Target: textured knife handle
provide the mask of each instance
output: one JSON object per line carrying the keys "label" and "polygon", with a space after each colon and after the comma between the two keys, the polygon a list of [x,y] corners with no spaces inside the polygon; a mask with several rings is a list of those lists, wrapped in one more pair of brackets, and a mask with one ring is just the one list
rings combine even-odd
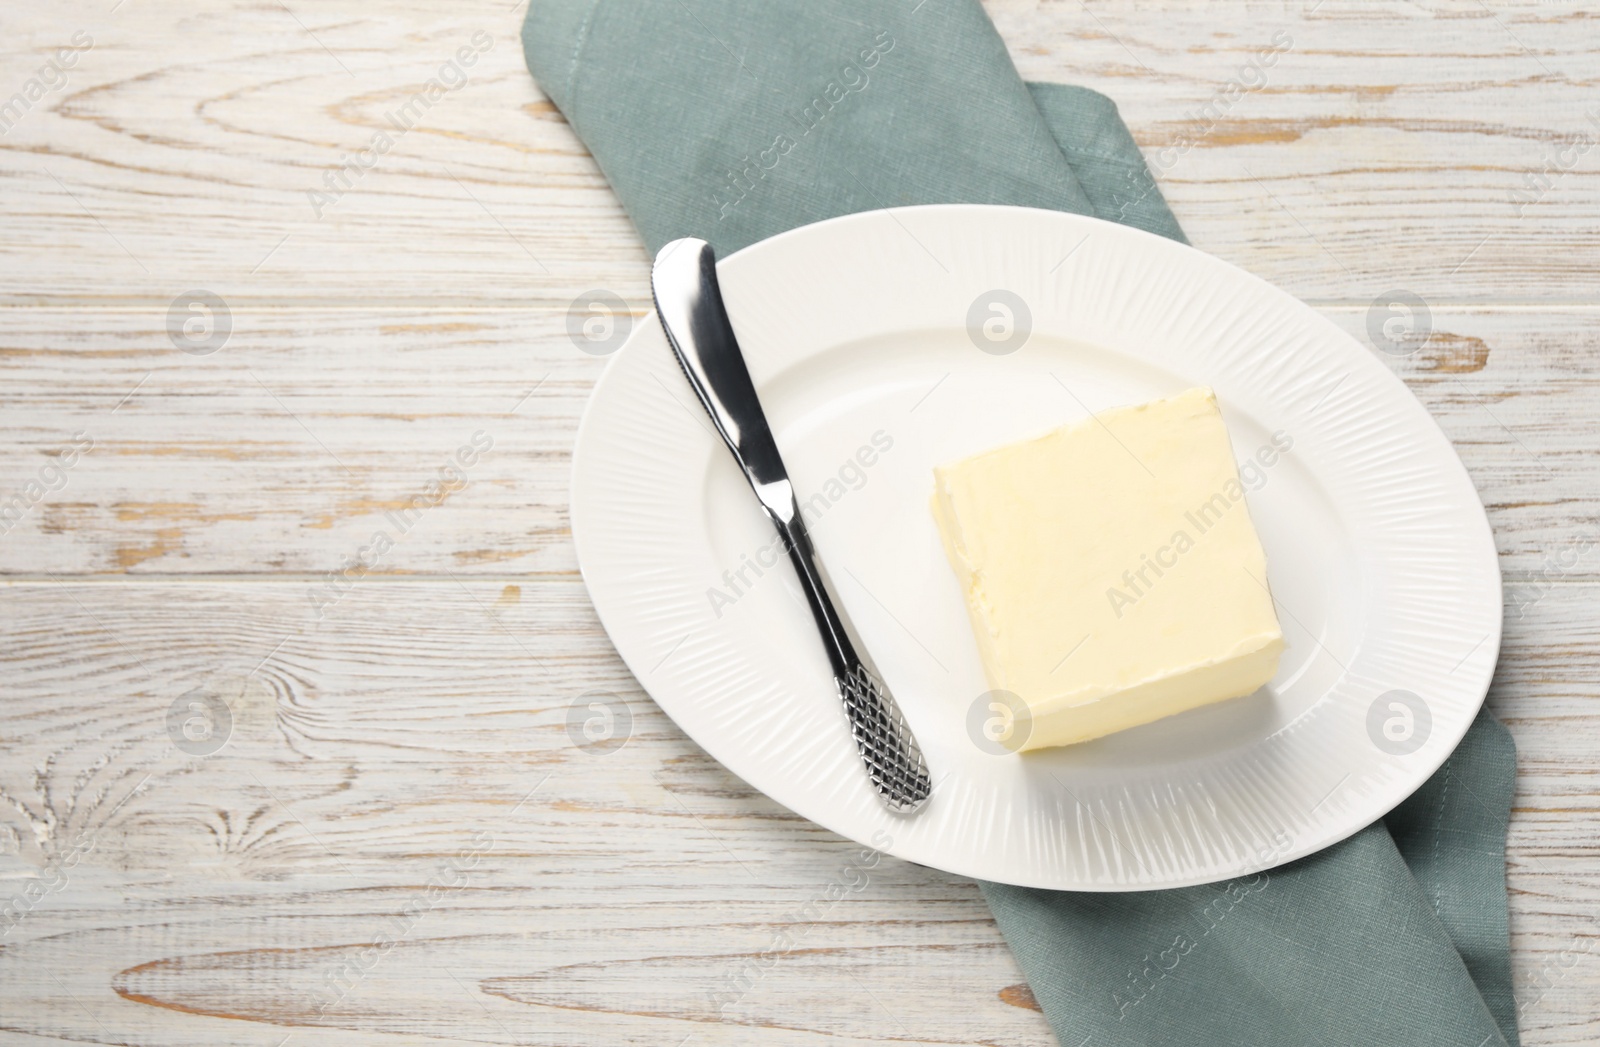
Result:
{"label": "textured knife handle", "polygon": [[835,682],[860,756],[885,806],[898,813],[909,813],[920,807],[931,794],[931,782],[923,754],[896,701],[875,669],[869,663],[850,623],[839,611],[803,521],[797,509],[792,525],[777,523],[827,647]]}
{"label": "textured knife handle", "polygon": [[836,680],[849,720],[858,751],[870,778],[885,805],[898,813],[909,813],[918,809],[930,796],[932,784],[923,754],[897,704],[881,680],[860,663],[846,680]]}
{"label": "textured knife handle", "polygon": [[820,632],[860,756],[879,795],[889,809],[905,814],[918,808],[932,791],[921,749],[885,684],[862,655],[860,646],[826,586],[788,475],[755,390],[721,297],[713,249],[703,240],[683,239],[665,245],[658,254],[651,277],[657,313],[670,346],[687,379],[784,541]]}

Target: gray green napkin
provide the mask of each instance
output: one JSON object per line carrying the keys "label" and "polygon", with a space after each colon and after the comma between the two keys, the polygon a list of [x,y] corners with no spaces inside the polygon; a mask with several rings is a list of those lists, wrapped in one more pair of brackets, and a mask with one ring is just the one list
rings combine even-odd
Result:
{"label": "gray green napkin", "polygon": [[[952,202],[1015,204],[1085,213],[1184,239],[1112,102],[1085,88],[1023,82],[977,0],[532,0],[522,37],[530,70],[592,152],[652,252],[677,236],[702,236],[724,254],[801,224],[874,208]],[[1376,1045],[1475,1047],[1517,1043],[1509,963],[1504,853],[1516,755],[1509,733],[1485,710],[1450,760],[1420,791],[1380,822],[1310,858],[1230,883],[1159,892],[1081,894],[982,884],[983,892],[1063,1047],[1270,1047]]]}

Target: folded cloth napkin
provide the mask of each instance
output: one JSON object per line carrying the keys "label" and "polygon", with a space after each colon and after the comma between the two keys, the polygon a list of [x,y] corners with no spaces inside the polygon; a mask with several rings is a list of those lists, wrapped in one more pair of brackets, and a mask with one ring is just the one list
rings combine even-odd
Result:
{"label": "folded cloth napkin", "polygon": [[[1112,102],[1085,88],[1023,82],[977,0],[532,0],[522,36],[529,69],[593,154],[652,252],[677,236],[702,236],[724,254],[788,229],[846,213],[905,205],[959,202],[1023,205],[1089,214],[1184,239]],[[1516,757],[1508,731],[1485,710],[1439,773],[1385,819],[1319,854],[1228,884],[1121,894],[1055,892],[986,883],[981,888],[1062,1047],[1271,1047],[1371,1045],[1477,1047],[1518,1043],[1509,964],[1504,848]]]}

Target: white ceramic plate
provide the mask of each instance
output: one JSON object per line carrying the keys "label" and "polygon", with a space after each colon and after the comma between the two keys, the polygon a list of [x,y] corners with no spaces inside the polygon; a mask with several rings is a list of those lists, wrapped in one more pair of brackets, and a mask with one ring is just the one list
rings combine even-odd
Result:
{"label": "white ceramic plate", "polygon": [[[848,609],[924,748],[937,786],[928,805],[909,819],[885,812],[861,769],[809,615],[768,523],[679,372],[654,317],[638,324],[595,388],[576,446],[571,523],[583,573],[604,626],[635,677],[687,733],[737,775],[791,809],[851,839],[957,874],[1022,885],[1086,891],[1166,888],[1229,879],[1320,850],[1385,814],[1439,767],[1479,710],[1496,660],[1501,630],[1500,576],[1490,528],[1465,469],[1424,409],[1375,355],[1293,297],[1203,252],[1118,225],[1064,213],[985,206],[934,206],[857,214],[798,229],[724,258],[719,277],[750,368],[802,500],[821,495],[813,534]],[[1202,383],[1215,387],[1240,461],[1277,439],[1292,446],[1261,472],[1246,500],[1263,541],[1288,647],[1275,681],[1258,693],[1079,746],[1019,755],[982,745],[984,677],[957,585],[927,507],[933,465],[1084,417],[1089,412],[1168,395]],[[1026,343],[1010,352],[1005,314],[980,303],[977,335],[967,329],[973,302],[998,289],[1020,296],[1032,318]]]}

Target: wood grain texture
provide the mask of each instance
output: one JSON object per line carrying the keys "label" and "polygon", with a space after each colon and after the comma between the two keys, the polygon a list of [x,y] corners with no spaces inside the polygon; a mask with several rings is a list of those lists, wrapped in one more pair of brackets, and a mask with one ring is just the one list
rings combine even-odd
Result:
{"label": "wood grain texture", "polygon": [[[0,451],[0,509],[83,433],[95,444],[23,513],[0,542],[0,574],[29,577],[85,573],[143,575],[292,572],[315,574],[336,570],[445,470],[476,432],[490,445],[453,490],[383,556],[373,573],[506,574],[576,570],[565,519],[572,443],[585,398],[605,359],[583,352],[568,335],[565,312],[530,310],[409,309],[249,309],[233,313],[233,332],[224,350],[199,358],[174,350],[164,311],[0,309],[0,379],[6,383],[8,441]],[[1600,434],[1582,423],[1600,391],[1590,363],[1600,351],[1599,307],[1437,306],[1427,341],[1405,355],[1375,354],[1409,383],[1453,441],[1488,505],[1509,582],[1536,576],[1600,516]],[[1367,308],[1326,305],[1320,311],[1369,346]],[[1586,552],[1562,574],[1600,577],[1600,553]]]}
{"label": "wood grain texture", "polygon": [[[644,301],[644,255],[597,169],[522,66],[515,13],[499,3],[434,4],[407,0],[377,10],[346,0],[297,9],[235,2],[199,12],[176,0],[141,0],[109,17],[87,1],[29,9],[15,16],[3,82],[20,85],[49,52],[85,29],[95,41],[66,79],[0,140],[8,280],[0,301],[26,303],[158,302],[200,285],[235,303],[381,305],[427,299],[464,304],[559,304],[598,286]],[[1572,133],[1600,134],[1592,85],[1600,76],[1600,35],[1581,8],[1552,3],[1491,10],[1475,3],[1204,6],[1061,3],[995,3],[993,13],[1025,76],[1078,82],[1112,94],[1156,164],[1163,188],[1194,242],[1309,299],[1362,302],[1398,285],[1436,300],[1594,301],[1587,273],[1600,258],[1591,230],[1600,211],[1600,149],[1550,161]],[[477,31],[494,37],[464,86],[441,100],[320,217],[308,197]],[[1260,85],[1205,111],[1278,32],[1291,42]],[[1532,202],[1515,198],[1530,171],[1542,174]],[[1160,152],[1186,136],[1196,144],[1175,156]]]}
{"label": "wood grain texture", "polygon": [[[0,103],[81,30],[93,40],[55,88],[0,137],[0,515],[0,626],[0,895],[13,899],[0,943],[0,1039],[9,1044],[821,1044],[882,1042],[1045,1045],[1055,1042],[971,882],[873,855],[793,816],[720,769],[653,706],[610,648],[578,579],[565,512],[571,444],[585,399],[604,362],[568,337],[567,308],[580,292],[606,287],[646,316],[646,258],[592,160],[523,70],[510,4],[126,2],[19,8],[0,47]],[[1060,0],[989,5],[1025,77],[1085,83],[1115,97],[1194,243],[1303,297],[1364,343],[1376,297],[1407,289],[1429,303],[1429,338],[1411,353],[1374,352],[1410,385],[1453,441],[1490,510],[1507,582],[1507,633],[1490,703],[1517,736],[1521,770],[1509,844],[1513,947],[1524,1043],[1573,1046],[1600,1041],[1600,615],[1600,555],[1578,543],[1600,514],[1596,298],[1600,149],[1562,152],[1573,133],[1599,134],[1600,35],[1592,14],[1570,4],[1182,4]],[[480,29],[493,39],[470,75],[319,216],[308,195]],[[219,352],[183,353],[168,333],[170,303],[194,288],[222,296],[233,328]],[[327,601],[327,580],[398,512],[417,518],[379,563]],[[233,720],[222,749],[198,756],[182,725],[221,701]],[[1216,106],[1244,63],[1282,31],[1293,42],[1257,85]],[[586,720],[631,723],[615,752],[583,734]]]}

